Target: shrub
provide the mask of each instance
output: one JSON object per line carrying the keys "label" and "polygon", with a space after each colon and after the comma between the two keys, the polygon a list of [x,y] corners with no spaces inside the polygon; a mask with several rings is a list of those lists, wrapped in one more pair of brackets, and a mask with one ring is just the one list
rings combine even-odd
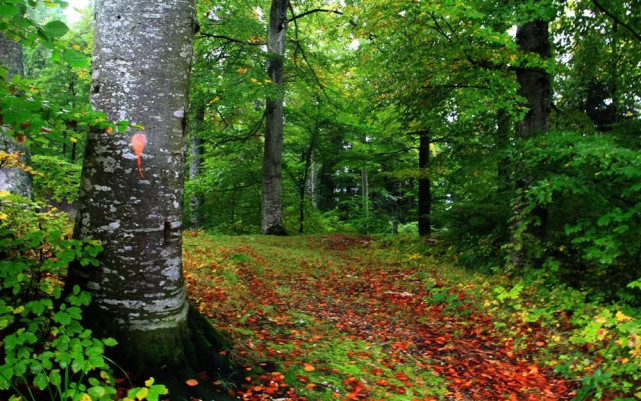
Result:
{"label": "shrub", "polygon": [[[64,291],[63,280],[67,265],[72,262],[88,265],[98,265],[96,257],[101,249],[100,243],[70,239],[69,225],[64,215],[55,211],[40,212],[42,205],[3,191],[0,195],[0,334],[2,339],[0,354],[4,362],[0,366],[0,398],[12,400],[39,399],[64,400],[111,400],[116,396],[115,381],[108,365],[109,359],[104,355],[105,347],[116,345],[115,339],[95,339],[90,331],[81,325],[82,308],[90,303],[90,295],[77,287]],[[131,389],[131,397],[144,396],[151,400],[166,392],[164,386],[154,385],[152,379],[145,388]]]}

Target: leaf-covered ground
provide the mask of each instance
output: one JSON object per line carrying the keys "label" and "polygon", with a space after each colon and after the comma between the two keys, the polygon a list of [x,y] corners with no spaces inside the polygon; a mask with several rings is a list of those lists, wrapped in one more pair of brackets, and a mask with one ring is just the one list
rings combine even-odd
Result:
{"label": "leaf-covered ground", "polygon": [[511,330],[497,331],[495,322],[469,297],[466,283],[444,273],[442,268],[418,253],[409,254],[362,237],[341,235],[298,237],[218,237],[187,235],[184,258],[187,283],[192,302],[220,328],[230,333],[234,340],[233,356],[247,366],[244,386],[234,394],[245,400],[543,400],[559,400],[572,398],[572,386],[532,360],[539,348],[546,344],[546,335],[535,326],[513,327],[518,336],[505,335]]}

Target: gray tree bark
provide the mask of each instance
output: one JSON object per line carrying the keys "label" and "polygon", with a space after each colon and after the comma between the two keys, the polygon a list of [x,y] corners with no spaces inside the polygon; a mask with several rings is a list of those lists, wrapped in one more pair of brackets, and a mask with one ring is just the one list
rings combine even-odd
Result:
{"label": "gray tree bark", "polygon": [[[533,209],[532,216],[535,221],[528,223],[522,214],[525,207],[525,191],[532,181],[532,177],[518,173],[522,170],[519,161],[514,169],[517,175],[514,208],[512,251],[510,262],[515,268],[520,269],[528,265],[534,265],[539,263],[539,256],[535,255],[543,245],[546,233],[547,209],[540,207]],[[526,139],[549,130],[552,92],[550,75],[541,68],[522,67],[517,70],[517,80],[520,85],[519,94],[527,100],[528,111],[524,119],[518,122],[516,128],[516,136],[521,139]],[[548,27],[548,22],[541,20],[535,20],[517,27],[516,41],[521,51],[538,54],[543,60],[551,58],[551,52]],[[532,249],[526,249],[526,245]],[[526,243],[527,238],[531,240]]]}
{"label": "gray tree bark", "polygon": [[[4,167],[0,169],[0,191],[7,191],[31,199],[33,198],[33,187],[31,174],[18,168],[12,167]],[[24,76],[23,57],[22,46],[17,42],[0,33],[0,63],[4,64],[8,70],[8,80],[10,81],[14,75]],[[18,161],[25,165],[29,165],[31,160],[29,148],[17,142],[12,138],[0,132],[0,150],[12,154],[19,153]]]}
{"label": "gray tree bark", "polygon": [[268,77],[280,90],[278,96],[268,96],[266,100],[266,125],[262,181],[262,211],[261,230],[263,234],[286,235],[282,219],[282,167],[283,133],[284,116],[283,111],[283,90],[284,60],[287,23],[287,13],[289,0],[272,0],[270,14],[268,37],[268,48],[269,56],[267,70]]}
{"label": "gray tree bark", "polygon": [[195,22],[195,0],[97,0],[96,5],[91,103],[95,109],[106,113],[110,121],[126,120],[144,126],[145,130],[122,133],[92,132],[88,135],[74,235],[78,238],[91,238],[102,241],[103,249],[98,267],[70,266],[67,288],[77,284],[93,293],[91,310],[86,321],[93,329],[115,337],[120,342],[118,356],[128,368],[146,375],[161,371],[157,376],[194,376],[194,369],[207,359],[213,364],[208,369],[223,368],[217,350],[209,347],[218,340],[202,317],[189,308],[184,282],[181,259],[185,144],[190,69]]}

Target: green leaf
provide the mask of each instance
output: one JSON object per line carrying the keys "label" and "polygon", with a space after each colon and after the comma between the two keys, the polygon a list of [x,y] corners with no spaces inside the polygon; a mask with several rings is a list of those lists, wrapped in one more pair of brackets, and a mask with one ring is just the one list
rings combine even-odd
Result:
{"label": "green leaf", "polygon": [[100,386],[95,386],[88,389],[87,392],[93,399],[98,399],[106,394],[106,392],[104,388]]}
{"label": "green leaf", "polygon": [[53,317],[53,320],[63,325],[68,325],[72,322],[72,317],[67,313],[62,311],[58,311]]}
{"label": "green leaf", "polygon": [[11,365],[6,364],[1,366],[0,367],[0,389],[4,390],[9,388],[10,384],[10,380],[14,375],[14,371]]}
{"label": "green leaf", "polygon": [[88,58],[84,55],[72,49],[63,49],[62,57],[66,63],[73,67],[88,67]]}
{"label": "green leaf", "polygon": [[[123,120],[121,120],[116,123],[118,130],[118,132],[125,132],[129,126],[129,121]],[[95,256],[97,255],[93,255],[91,256]]]}
{"label": "green leaf", "polygon": [[9,18],[13,17],[15,15],[19,12],[18,8],[12,5],[8,4],[0,4],[0,17]]}
{"label": "green leaf", "polygon": [[37,374],[33,381],[33,384],[41,390],[44,390],[48,385],[47,375],[43,373],[38,373],[40,374]]}
{"label": "green leaf", "polygon": [[51,21],[45,25],[44,25],[43,29],[50,37],[54,38],[58,38],[64,36],[69,30],[66,24],[61,21],[54,20],[56,21]]}

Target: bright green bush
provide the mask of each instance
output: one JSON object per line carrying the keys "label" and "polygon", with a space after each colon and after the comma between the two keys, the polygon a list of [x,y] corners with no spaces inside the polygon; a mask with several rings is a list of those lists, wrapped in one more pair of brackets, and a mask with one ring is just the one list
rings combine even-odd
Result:
{"label": "bright green bush", "polygon": [[[0,194],[0,330],[2,363],[0,367],[0,398],[12,400],[112,400],[116,394],[115,383],[104,348],[116,344],[115,340],[94,338],[81,324],[82,308],[90,303],[90,295],[76,286],[65,293],[63,283],[67,265],[72,262],[84,265],[98,265],[96,257],[102,248],[97,242],[69,239],[69,224],[63,214],[50,211],[40,212],[43,205],[31,202],[5,191]],[[151,380],[146,387],[133,389],[131,397],[138,395],[154,400],[166,392],[165,386],[155,385]]]}
{"label": "bright green bush", "polygon": [[67,265],[75,260],[85,265],[97,263],[96,256],[101,250],[100,244],[66,238],[67,226],[63,216],[53,212],[39,213],[39,204],[28,202],[21,198],[4,192],[0,198],[1,211],[0,218],[0,283],[0,329],[2,333],[2,351],[4,362],[0,367],[0,390],[10,390],[10,399],[21,399],[37,398],[35,392],[46,392],[54,399],[77,399],[85,393],[95,399],[111,399],[115,393],[111,377],[107,372],[107,361],[103,355],[105,346],[114,345],[115,341],[111,339],[100,340],[92,337],[90,331],[83,328],[80,322],[82,315],[82,307],[89,303],[90,295],[76,287],[68,294],[64,294],[62,279]]}
{"label": "bright green bush", "polygon": [[52,156],[34,155],[31,160],[31,164],[34,169],[42,174],[34,176],[34,184],[35,198],[40,201],[46,202],[52,200],[59,202],[64,201],[71,203],[77,200],[79,192],[80,184],[81,165],[68,162],[60,157]]}
{"label": "bright green bush", "polygon": [[[626,284],[641,277],[639,262],[641,250],[638,239],[641,235],[641,154],[635,149],[620,145],[613,135],[583,135],[565,132],[554,132],[534,138],[525,143],[523,154],[528,156],[523,162],[524,176],[531,176],[531,182],[526,191],[526,214],[538,207],[544,207],[548,210],[547,239],[543,252],[547,260],[547,268],[573,279],[573,284],[588,285],[598,283],[600,287],[624,288]],[[634,301],[634,293],[619,291],[616,295],[628,302]]]}

